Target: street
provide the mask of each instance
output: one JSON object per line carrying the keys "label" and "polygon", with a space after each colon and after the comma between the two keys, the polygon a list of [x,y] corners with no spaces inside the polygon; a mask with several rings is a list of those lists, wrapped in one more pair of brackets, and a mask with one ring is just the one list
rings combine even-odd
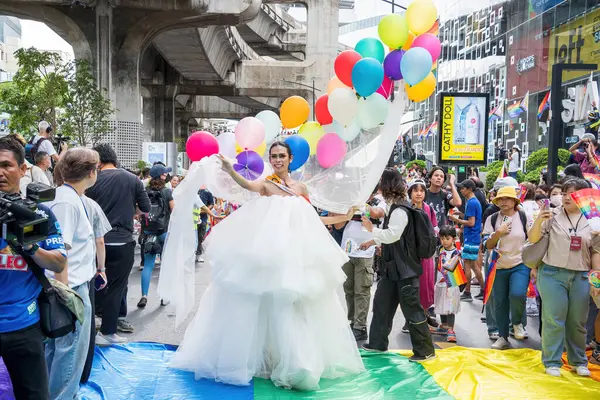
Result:
{"label": "street", "polygon": [[[140,283],[141,273],[139,269],[139,254],[136,254],[136,261],[129,280],[128,301],[128,319],[135,328],[135,332],[131,334],[118,333],[126,337],[131,341],[143,341],[164,343],[177,345],[181,342],[187,326],[195,314],[197,307],[186,319],[181,327],[175,328],[175,311],[172,305],[161,306],[157,291],[157,286],[160,269],[156,267],[153,272],[147,307],[139,310],[136,306],[141,294]],[[480,321],[482,306],[482,301],[476,300],[471,303],[461,302],[461,312],[457,315],[455,331],[457,336],[457,345],[474,348],[489,348],[493,342],[488,338],[486,325]],[[399,308],[394,321],[393,331],[390,337],[390,349],[411,349],[409,335],[400,331],[404,323],[404,318]],[[529,339],[518,341],[511,337],[510,341],[514,348],[524,348],[541,349],[537,317],[529,317],[528,326]],[[210,281],[210,271],[208,265],[201,263],[197,263],[196,274],[196,306]],[[434,341],[439,348],[448,348],[456,345],[445,342],[445,336],[433,336]],[[479,287],[474,287],[473,294],[479,293]],[[371,289],[374,295],[376,285]]]}

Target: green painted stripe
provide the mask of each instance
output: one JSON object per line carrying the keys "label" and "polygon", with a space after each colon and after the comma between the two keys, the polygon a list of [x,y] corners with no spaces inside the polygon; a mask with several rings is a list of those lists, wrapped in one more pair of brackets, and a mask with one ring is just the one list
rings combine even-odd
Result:
{"label": "green painted stripe", "polygon": [[254,378],[254,400],[293,400],[300,399],[323,400],[340,400],[345,399],[368,400],[391,399],[412,399],[445,400],[454,398],[446,392],[420,364],[409,362],[406,357],[393,353],[374,353],[360,352],[367,371],[356,376],[331,380],[320,380],[320,390],[311,392],[303,392],[283,389],[276,387],[268,380]]}

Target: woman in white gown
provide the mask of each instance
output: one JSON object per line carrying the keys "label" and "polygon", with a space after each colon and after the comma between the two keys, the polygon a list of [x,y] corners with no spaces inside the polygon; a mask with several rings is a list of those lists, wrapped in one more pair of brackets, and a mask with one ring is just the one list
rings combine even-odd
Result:
{"label": "woman in white gown", "polygon": [[365,371],[337,291],[346,278],[341,268],[348,258],[331,236],[308,201],[308,192],[305,184],[291,180],[288,170],[293,155],[286,143],[276,142],[270,148],[270,161],[275,173],[265,180],[248,181],[236,172],[229,161],[221,156],[222,168],[244,189],[261,194],[214,227],[205,244],[205,259],[212,269],[212,281],[201,299],[198,311],[170,365],[174,367],[195,372],[196,378],[209,378],[234,385],[247,385],[254,376],[269,378],[278,386],[303,390],[317,389],[320,378],[337,378]]}

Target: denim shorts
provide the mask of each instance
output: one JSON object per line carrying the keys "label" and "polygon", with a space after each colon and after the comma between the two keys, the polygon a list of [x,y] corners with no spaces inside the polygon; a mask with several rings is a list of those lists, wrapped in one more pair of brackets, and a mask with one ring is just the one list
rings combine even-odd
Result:
{"label": "denim shorts", "polygon": [[478,244],[469,244],[465,243],[462,252],[462,258],[465,260],[477,260],[478,258],[480,245]]}

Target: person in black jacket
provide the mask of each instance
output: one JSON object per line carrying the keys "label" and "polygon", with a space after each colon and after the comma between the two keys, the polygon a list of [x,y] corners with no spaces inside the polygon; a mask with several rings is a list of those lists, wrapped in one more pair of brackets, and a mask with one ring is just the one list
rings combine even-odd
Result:
{"label": "person in black jacket", "polygon": [[370,351],[387,351],[389,343],[388,337],[392,328],[394,315],[399,304],[407,321],[413,350],[412,362],[424,362],[435,358],[435,352],[425,313],[419,298],[419,277],[422,272],[421,261],[416,252],[415,228],[413,212],[416,212],[407,201],[405,184],[400,173],[395,169],[388,168],[383,173],[380,185],[382,194],[387,204],[387,212],[382,229],[374,228],[372,222],[364,217],[363,226],[373,234],[374,239],[361,245],[364,249],[374,245],[382,245],[380,280],[378,284],[373,303],[373,317],[370,327],[369,343],[363,344],[363,349]]}

